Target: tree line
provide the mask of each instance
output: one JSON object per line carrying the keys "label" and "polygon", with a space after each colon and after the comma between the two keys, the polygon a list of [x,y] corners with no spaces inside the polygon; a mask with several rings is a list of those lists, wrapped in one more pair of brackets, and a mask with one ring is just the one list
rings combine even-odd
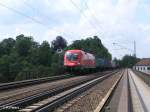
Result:
{"label": "tree line", "polygon": [[100,58],[104,58],[110,60],[112,59],[112,55],[110,54],[108,50],[102,43],[100,39],[96,36],[92,37],[94,38],[89,37],[89,38],[79,40],[75,40],[72,44],[67,47],[66,49],[79,49],[93,54],[97,57]]}
{"label": "tree line", "polygon": [[0,42],[0,82],[8,82],[12,81],[28,79],[35,78],[44,77],[61,74],[65,72],[65,70],[63,66],[63,58],[64,52],[59,52],[59,53],[56,51],[60,50],[64,51],[70,49],[79,49],[92,53],[97,57],[105,58],[111,60],[111,55],[107,49],[102,43],[100,39],[96,36],[87,38],[87,39],[76,40],[71,44],[67,46],[67,41],[61,36],[57,36],[55,40],[54,40],[50,43],[44,40],[41,44],[35,41],[32,36],[26,36],[22,34],[16,37],[16,39],[10,38],[5,39]]}

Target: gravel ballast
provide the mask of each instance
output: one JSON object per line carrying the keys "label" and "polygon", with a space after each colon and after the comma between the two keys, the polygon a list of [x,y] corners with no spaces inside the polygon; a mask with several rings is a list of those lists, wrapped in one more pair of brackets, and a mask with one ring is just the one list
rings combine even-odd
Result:
{"label": "gravel ballast", "polygon": [[75,98],[69,101],[55,110],[55,112],[92,112],[96,109],[98,105],[105,96],[109,90],[113,85],[120,77],[122,75],[117,75],[119,74],[111,76],[110,77],[91,88]]}

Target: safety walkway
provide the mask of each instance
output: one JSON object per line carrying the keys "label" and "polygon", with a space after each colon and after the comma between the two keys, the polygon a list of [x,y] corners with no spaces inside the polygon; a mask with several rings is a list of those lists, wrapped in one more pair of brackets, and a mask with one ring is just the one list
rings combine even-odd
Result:
{"label": "safety walkway", "polygon": [[135,73],[134,74],[132,70],[129,70],[129,78],[130,88],[132,101],[133,109],[134,112],[150,112],[150,86],[149,88],[147,84],[146,86],[146,82],[145,84],[144,81],[142,81]]}
{"label": "safety walkway", "polygon": [[111,97],[110,96],[110,100],[108,100],[108,102],[105,107],[105,112],[129,112],[129,105],[128,101],[129,103],[128,86],[128,81],[127,72],[128,70],[126,69],[119,83],[118,84],[118,85],[114,91]]}
{"label": "safety walkway", "polygon": [[127,72],[129,71],[126,70],[123,77],[122,84],[123,82],[122,89],[119,101],[117,112],[128,112],[128,99],[129,101],[128,96],[128,87],[127,76]]}

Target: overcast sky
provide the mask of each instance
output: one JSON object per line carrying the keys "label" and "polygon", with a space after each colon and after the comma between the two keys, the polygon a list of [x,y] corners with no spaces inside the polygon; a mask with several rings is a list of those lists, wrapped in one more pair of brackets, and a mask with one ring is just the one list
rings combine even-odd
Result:
{"label": "overcast sky", "polygon": [[[35,40],[41,43],[44,39],[50,42],[58,35],[62,36],[70,43],[75,40],[92,36],[97,35],[101,39],[103,43],[108,49],[112,53],[113,57],[121,58],[124,54],[133,54],[133,41],[136,40],[137,53],[137,57],[143,58],[146,57],[150,57],[150,0],[0,0],[0,40],[6,38],[11,37],[15,38],[15,36],[20,34],[24,34],[28,36],[33,36]],[[114,42],[119,44],[113,45]]]}

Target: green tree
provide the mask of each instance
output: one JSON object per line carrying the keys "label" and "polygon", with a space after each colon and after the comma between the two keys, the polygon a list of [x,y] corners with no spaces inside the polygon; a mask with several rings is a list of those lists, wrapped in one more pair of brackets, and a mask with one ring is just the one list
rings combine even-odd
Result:
{"label": "green tree", "polygon": [[75,41],[64,50],[73,49],[78,49],[83,50],[90,53],[94,54],[96,57],[103,58],[111,60],[111,55],[107,49],[102,43],[100,39],[96,36],[95,36],[92,38],[90,37],[86,39],[77,40]]}
{"label": "green tree", "polygon": [[15,46],[15,40],[12,38],[7,38],[9,39],[4,39],[0,44],[0,55],[6,55],[4,54],[9,55],[11,53]]}
{"label": "green tree", "polygon": [[132,68],[139,60],[139,59],[133,56],[127,55],[125,55],[122,59],[120,63],[121,67],[125,67]]}
{"label": "green tree", "polygon": [[5,55],[1,57],[0,60],[0,69],[1,73],[0,71],[1,76],[0,74],[1,78],[0,76],[1,82],[5,81],[4,82],[6,81],[7,83],[8,81],[12,81],[12,78],[9,72],[10,59],[8,55]]}
{"label": "green tree", "polygon": [[45,41],[40,45],[39,50],[39,62],[41,65],[50,66],[51,64],[51,59],[52,51],[48,42],[46,41]]}
{"label": "green tree", "polygon": [[52,47],[54,51],[57,51],[59,49],[65,49],[63,48],[67,47],[67,41],[61,36],[57,36],[55,40],[53,40],[51,44],[52,44]]}
{"label": "green tree", "polygon": [[54,74],[60,74],[64,73],[65,70],[64,67],[63,63],[64,53],[58,53],[60,54],[55,53],[54,55],[53,53],[52,60],[53,60],[51,66],[51,72]]}
{"label": "green tree", "polygon": [[36,66],[39,64],[39,50],[40,44],[37,42],[32,42],[32,45],[30,49],[29,54],[27,57],[28,62]]}
{"label": "green tree", "polygon": [[16,47],[15,45],[16,49],[16,50],[20,57],[21,56],[27,56],[29,53],[30,49],[32,45],[33,39],[32,37],[26,37],[22,34],[16,37]]}

